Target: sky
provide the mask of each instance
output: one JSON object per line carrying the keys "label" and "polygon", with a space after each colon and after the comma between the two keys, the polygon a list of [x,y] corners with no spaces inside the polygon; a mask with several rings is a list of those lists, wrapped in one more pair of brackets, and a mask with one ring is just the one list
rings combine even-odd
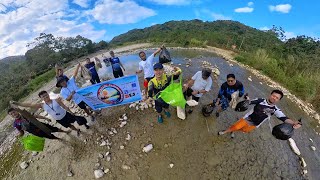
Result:
{"label": "sky", "polygon": [[320,5],[320,0],[310,0],[306,1],[298,0],[204,0],[0,0],[0,59],[8,56],[19,55],[23,55],[28,49],[25,44],[33,41],[34,38],[39,36],[42,32],[56,36],[73,37],[80,35],[97,42],[101,40],[109,41],[114,37],[135,28],[143,28],[173,20],[186,20],[199,19],[204,21],[227,20],[233,20],[238,21],[252,27],[263,30],[271,29],[272,25],[281,26],[286,32],[287,39],[299,35],[305,35],[313,37],[320,37],[320,13],[319,9]]}

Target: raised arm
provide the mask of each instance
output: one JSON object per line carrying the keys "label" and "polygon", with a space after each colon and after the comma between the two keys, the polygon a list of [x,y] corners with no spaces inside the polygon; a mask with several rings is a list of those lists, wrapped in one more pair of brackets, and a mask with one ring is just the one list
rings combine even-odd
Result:
{"label": "raised arm", "polygon": [[33,104],[31,103],[22,103],[14,101],[10,101],[10,105],[11,104],[23,107],[27,107],[39,109],[42,107],[42,103]]}
{"label": "raised arm", "polygon": [[81,65],[80,63],[79,63],[76,68],[74,72],[73,77],[76,77],[78,74],[79,69]]}

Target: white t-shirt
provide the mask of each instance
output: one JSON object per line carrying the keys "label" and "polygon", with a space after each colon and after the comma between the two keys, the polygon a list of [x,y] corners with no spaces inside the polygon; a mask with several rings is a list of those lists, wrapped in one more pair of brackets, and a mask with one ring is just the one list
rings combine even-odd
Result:
{"label": "white t-shirt", "polygon": [[145,61],[140,61],[139,64],[139,70],[143,70],[144,72],[144,78],[149,78],[154,76],[154,72],[153,67],[154,56],[155,56],[153,52]]}
{"label": "white t-shirt", "polygon": [[[67,85],[67,87],[62,87],[61,92],[60,91],[61,96],[65,99],[69,98],[67,97],[73,92],[71,91],[75,91],[79,89],[77,85],[76,86],[75,78],[73,76],[68,80]],[[82,100],[81,96],[79,94],[75,93],[73,96],[72,100],[77,104],[79,104]]]}
{"label": "white t-shirt", "polygon": [[[212,78],[210,77],[208,77],[205,81],[202,77],[202,71],[198,71],[192,78],[193,81],[194,79],[194,83],[192,87],[191,88],[192,90],[197,91],[203,90],[203,89],[207,91],[208,92],[210,91],[212,84]],[[193,96],[200,97],[204,94],[202,93],[198,94],[195,95]]]}
{"label": "white t-shirt", "polygon": [[52,103],[50,104],[43,103],[43,104],[42,108],[55,120],[61,120],[66,114],[66,110],[61,107],[56,101],[57,100],[52,100]]}

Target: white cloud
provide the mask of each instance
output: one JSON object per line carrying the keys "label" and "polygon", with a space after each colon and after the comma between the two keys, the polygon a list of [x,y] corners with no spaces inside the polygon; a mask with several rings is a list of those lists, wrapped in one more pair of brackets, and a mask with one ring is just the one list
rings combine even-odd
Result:
{"label": "white cloud", "polygon": [[293,38],[298,36],[293,32],[286,32],[283,34],[287,37],[285,38],[288,39]]}
{"label": "white cloud", "polygon": [[259,30],[266,31],[267,31],[271,29],[265,26],[258,29],[261,29]]}
{"label": "white cloud", "polygon": [[15,1],[5,0],[0,1],[11,10],[5,13],[7,14],[0,14],[0,55],[0,59],[7,56],[18,55],[24,54],[27,50],[26,44],[30,42],[42,32],[51,33],[55,36],[73,36],[80,35],[86,37],[95,41],[100,39],[105,36],[106,30],[101,30],[97,31],[91,24],[81,22],[76,19],[71,20],[67,20],[64,18],[77,16],[82,13],[73,10],[69,10],[68,0],[17,0]]}
{"label": "white cloud", "polygon": [[249,13],[253,12],[254,8],[248,7],[244,7],[242,8],[238,8],[234,10],[235,12],[240,13]]}
{"label": "white cloud", "polygon": [[[191,0],[149,0],[149,1],[162,5],[187,5],[191,3],[193,1]],[[193,0],[196,1],[198,0]]]}
{"label": "white cloud", "polygon": [[93,16],[95,20],[99,21],[99,23],[108,24],[123,24],[134,23],[146,18],[156,15],[155,11],[152,10],[138,5],[137,3],[131,0],[126,0],[121,2],[116,0],[102,0],[97,2],[94,9],[89,11],[88,10],[88,14]]}
{"label": "white cloud", "polygon": [[73,0],[73,3],[78,5],[84,8],[88,8],[89,6],[90,0]]}
{"label": "white cloud", "polygon": [[226,16],[221,14],[215,13],[211,13],[211,17],[212,16],[214,20],[231,20],[231,17]]}
{"label": "white cloud", "polygon": [[2,4],[0,4],[0,13],[6,11],[7,8],[5,8],[7,7]]}
{"label": "white cloud", "polygon": [[269,9],[272,13],[274,11],[282,13],[289,13],[292,7],[290,4],[280,4],[275,6],[271,5],[270,4]]}
{"label": "white cloud", "polygon": [[254,3],[253,2],[249,2],[248,5],[248,6],[252,6]]}

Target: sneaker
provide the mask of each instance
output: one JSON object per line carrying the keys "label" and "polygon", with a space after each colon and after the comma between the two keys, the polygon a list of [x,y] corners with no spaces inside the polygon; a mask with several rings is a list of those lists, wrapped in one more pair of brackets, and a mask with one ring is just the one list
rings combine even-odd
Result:
{"label": "sneaker", "polygon": [[235,136],[234,132],[231,133],[231,138],[234,138]]}
{"label": "sneaker", "polygon": [[163,119],[162,116],[158,116],[158,123],[163,123]]}
{"label": "sneaker", "polygon": [[191,109],[190,109],[188,110],[188,114],[190,114],[194,111]]}
{"label": "sneaker", "polygon": [[224,131],[220,131],[219,130],[218,135],[222,135],[225,134]]}
{"label": "sneaker", "polygon": [[86,123],[85,125],[86,129],[89,129],[90,128]]}
{"label": "sneaker", "polygon": [[216,114],[216,117],[219,117],[219,112],[216,112],[215,116]]}
{"label": "sneaker", "polygon": [[169,119],[171,116],[170,112],[166,111],[165,112],[166,115]]}

